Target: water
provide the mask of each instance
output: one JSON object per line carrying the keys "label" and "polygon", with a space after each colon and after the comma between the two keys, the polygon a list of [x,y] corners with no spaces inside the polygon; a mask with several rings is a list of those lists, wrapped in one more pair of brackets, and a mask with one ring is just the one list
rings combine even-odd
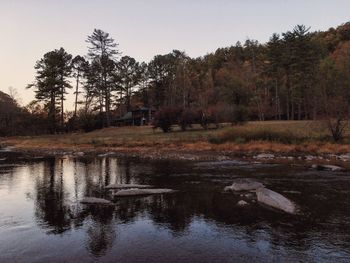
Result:
{"label": "water", "polygon": [[[211,262],[350,262],[350,174],[313,171],[301,166],[255,164],[243,161],[217,163],[173,162],[152,162],[133,159],[97,158],[31,158],[3,151],[0,155],[0,262]],[[272,189],[285,195],[299,205],[300,214],[295,216],[277,212],[255,204],[243,208],[235,206],[240,196],[222,193],[223,187],[231,184],[233,179],[238,177],[256,178]],[[91,207],[80,204],[79,200],[85,196],[111,198],[103,187],[110,183],[129,183],[150,184],[158,187],[177,189],[178,193],[174,194],[136,198],[117,198],[113,207]]]}

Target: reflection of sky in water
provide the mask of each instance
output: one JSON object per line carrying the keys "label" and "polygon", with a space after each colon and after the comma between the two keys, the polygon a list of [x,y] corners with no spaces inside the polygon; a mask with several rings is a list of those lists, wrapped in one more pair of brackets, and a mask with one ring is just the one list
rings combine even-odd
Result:
{"label": "reflection of sky in water", "polygon": [[[65,158],[30,161],[23,159],[0,161],[0,262],[20,261],[31,262],[93,261],[154,262],[161,261],[207,262],[296,261],[349,261],[350,213],[346,207],[350,200],[348,174],[334,174],[305,171],[300,168],[261,165],[253,167],[248,163],[225,163],[223,169],[212,163],[198,165],[164,162],[142,162],[110,158],[80,159]],[[288,195],[300,205],[302,214],[297,217],[277,213],[258,206],[239,208],[235,206],[239,197],[220,193],[222,189],[231,179],[241,175],[258,178],[273,189],[281,192],[289,190],[298,191]],[[126,198],[115,200],[115,207],[85,207],[78,202],[84,196],[111,198],[103,187],[111,183],[139,183],[181,190],[178,194],[137,198]],[[220,175],[224,175],[224,180],[220,181]]]}

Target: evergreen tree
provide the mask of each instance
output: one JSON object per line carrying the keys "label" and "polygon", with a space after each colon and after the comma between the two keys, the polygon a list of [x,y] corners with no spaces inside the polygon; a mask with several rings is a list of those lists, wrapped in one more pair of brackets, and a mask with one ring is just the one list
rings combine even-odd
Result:
{"label": "evergreen tree", "polygon": [[[34,83],[29,85],[28,88],[35,88],[36,99],[40,101],[44,101],[46,106],[48,109],[48,113],[51,125],[51,132],[53,133],[57,131],[57,116],[60,109],[60,127],[62,132],[64,125],[64,102],[67,88],[71,88],[68,78],[71,76],[71,62],[72,56],[66,52],[62,47],[58,50],[56,50],[46,53],[43,58],[38,61],[35,66],[36,72],[36,79]],[[60,106],[57,106],[58,102]]]}
{"label": "evergreen tree", "polygon": [[137,87],[141,80],[141,75],[142,73],[140,65],[135,59],[128,56],[123,56],[117,64],[117,73],[119,81],[120,95],[120,101],[122,101],[122,95],[124,92],[125,96],[125,99],[126,111],[130,111],[131,109],[131,96],[132,96],[135,89]]}
{"label": "evergreen tree", "polygon": [[75,95],[74,112],[74,116],[75,118],[77,114],[78,96],[81,92],[79,90],[79,84],[81,83],[82,79],[84,76],[84,72],[86,72],[88,65],[88,64],[85,59],[81,56],[77,55],[79,56],[74,57],[72,61],[72,66],[73,76],[76,80],[76,86],[74,94]]}
{"label": "evergreen tree", "polygon": [[98,87],[101,91],[101,102],[100,104],[101,108],[100,110],[102,114],[102,106],[105,111],[105,124],[107,127],[110,126],[110,112],[112,92],[115,87],[113,80],[113,74],[115,67],[115,63],[116,57],[119,53],[117,49],[118,44],[115,43],[114,39],[109,36],[109,34],[99,29],[95,29],[92,35],[87,38],[86,42],[90,45],[88,55],[93,63],[99,66],[94,69],[98,70],[99,78],[99,83]]}

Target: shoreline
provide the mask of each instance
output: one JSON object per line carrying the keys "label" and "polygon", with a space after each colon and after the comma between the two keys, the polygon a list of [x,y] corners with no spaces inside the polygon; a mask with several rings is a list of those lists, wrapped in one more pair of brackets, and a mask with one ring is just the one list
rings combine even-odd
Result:
{"label": "shoreline", "polygon": [[[5,137],[0,138],[0,145],[14,146],[18,151],[44,155],[97,155],[111,153],[115,156],[128,157],[135,157],[145,159],[192,160],[203,161],[227,160],[241,158],[253,158],[259,155],[270,155],[260,159],[267,159],[319,161],[335,161],[350,162],[350,144],[339,144],[320,139],[326,134],[324,127],[320,127],[318,122],[302,121],[268,121],[266,122],[250,122],[243,126],[226,126],[219,129],[211,129],[205,130],[195,127],[187,131],[176,130],[170,133],[164,133],[149,126],[140,126],[110,127],[86,133],[70,133],[50,135]],[[305,138],[304,142],[294,141],[290,143],[278,141],[280,137],[274,136],[275,140],[263,140],[264,136],[258,136],[254,133],[272,134],[277,133],[283,135],[288,130],[294,135],[290,138]],[[244,141],[245,135],[258,138]],[[229,136],[229,141],[219,140]]]}
{"label": "shoreline", "polygon": [[124,158],[136,158],[148,160],[191,161],[222,161],[242,159],[248,159],[265,162],[285,162],[289,163],[298,162],[302,162],[336,164],[340,164],[350,167],[350,152],[344,151],[348,146],[339,145],[338,151],[324,151],[331,148],[328,144],[313,150],[305,151],[308,149],[312,149],[311,146],[305,146],[304,151],[299,150],[300,145],[288,145],[276,143],[259,142],[244,144],[224,144],[218,145],[202,142],[176,145],[172,144],[165,145],[145,146],[121,146],[115,147],[111,146],[75,145],[57,145],[53,142],[51,146],[45,145],[35,145],[24,143],[17,139],[16,141],[8,139],[1,144],[4,146],[13,147],[13,152],[20,152],[34,155],[55,156],[69,155],[74,157],[93,156],[105,157],[110,156]]}

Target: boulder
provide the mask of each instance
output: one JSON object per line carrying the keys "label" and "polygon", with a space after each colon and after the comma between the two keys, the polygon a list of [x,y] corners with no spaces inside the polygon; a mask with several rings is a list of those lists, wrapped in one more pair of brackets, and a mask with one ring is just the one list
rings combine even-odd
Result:
{"label": "boulder", "polygon": [[296,212],[296,207],[294,203],[282,195],[269,189],[265,188],[260,188],[256,191],[258,203],[259,202],[263,204],[283,211],[290,214],[295,214]]}
{"label": "boulder", "polygon": [[157,194],[174,193],[175,191],[176,190],[168,189],[123,189],[125,190],[121,190],[113,194],[114,196],[121,197],[133,196],[152,195]]}
{"label": "boulder", "polygon": [[262,183],[248,179],[243,178],[241,179],[236,179],[232,185],[224,188],[224,191],[254,191],[260,188],[263,188],[264,186]]}
{"label": "boulder", "polygon": [[100,205],[110,205],[114,204],[110,201],[102,198],[90,197],[87,197],[83,198],[80,202],[83,204]]}
{"label": "boulder", "polygon": [[139,189],[150,188],[153,186],[149,185],[133,184],[111,184],[107,186],[106,185],[106,189],[128,189],[135,188]]}
{"label": "boulder", "polygon": [[110,156],[115,155],[115,152],[106,152],[108,153],[103,153],[98,155],[98,157],[106,157]]}
{"label": "boulder", "polygon": [[272,159],[276,157],[272,154],[262,153],[263,154],[259,154],[255,156],[254,157],[254,158],[259,159]]}
{"label": "boulder", "polygon": [[249,204],[246,202],[247,201],[241,200],[237,202],[237,206],[245,206]]}
{"label": "boulder", "polygon": [[311,168],[318,170],[333,171],[333,172],[338,171],[342,171],[345,169],[339,166],[333,165],[321,165],[315,164],[311,166],[313,167]]}
{"label": "boulder", "polygon": [[305,160],[310,161],[314,160],[315,159],[317,158],[315,156],[307,155],[306,157],[305,155]]}
{"label": "boulder", "polygon": [[350,161],[350,154],[344,154],[339,156],[338,155],[338,159],[342,160],[343,161]]}
{"label": "boulder", "polygon": [[251,200],[255,198],[255,194],[251,193],[246,193],[245,195],[244,193],[244,197],[247,199],[250,199]]}

